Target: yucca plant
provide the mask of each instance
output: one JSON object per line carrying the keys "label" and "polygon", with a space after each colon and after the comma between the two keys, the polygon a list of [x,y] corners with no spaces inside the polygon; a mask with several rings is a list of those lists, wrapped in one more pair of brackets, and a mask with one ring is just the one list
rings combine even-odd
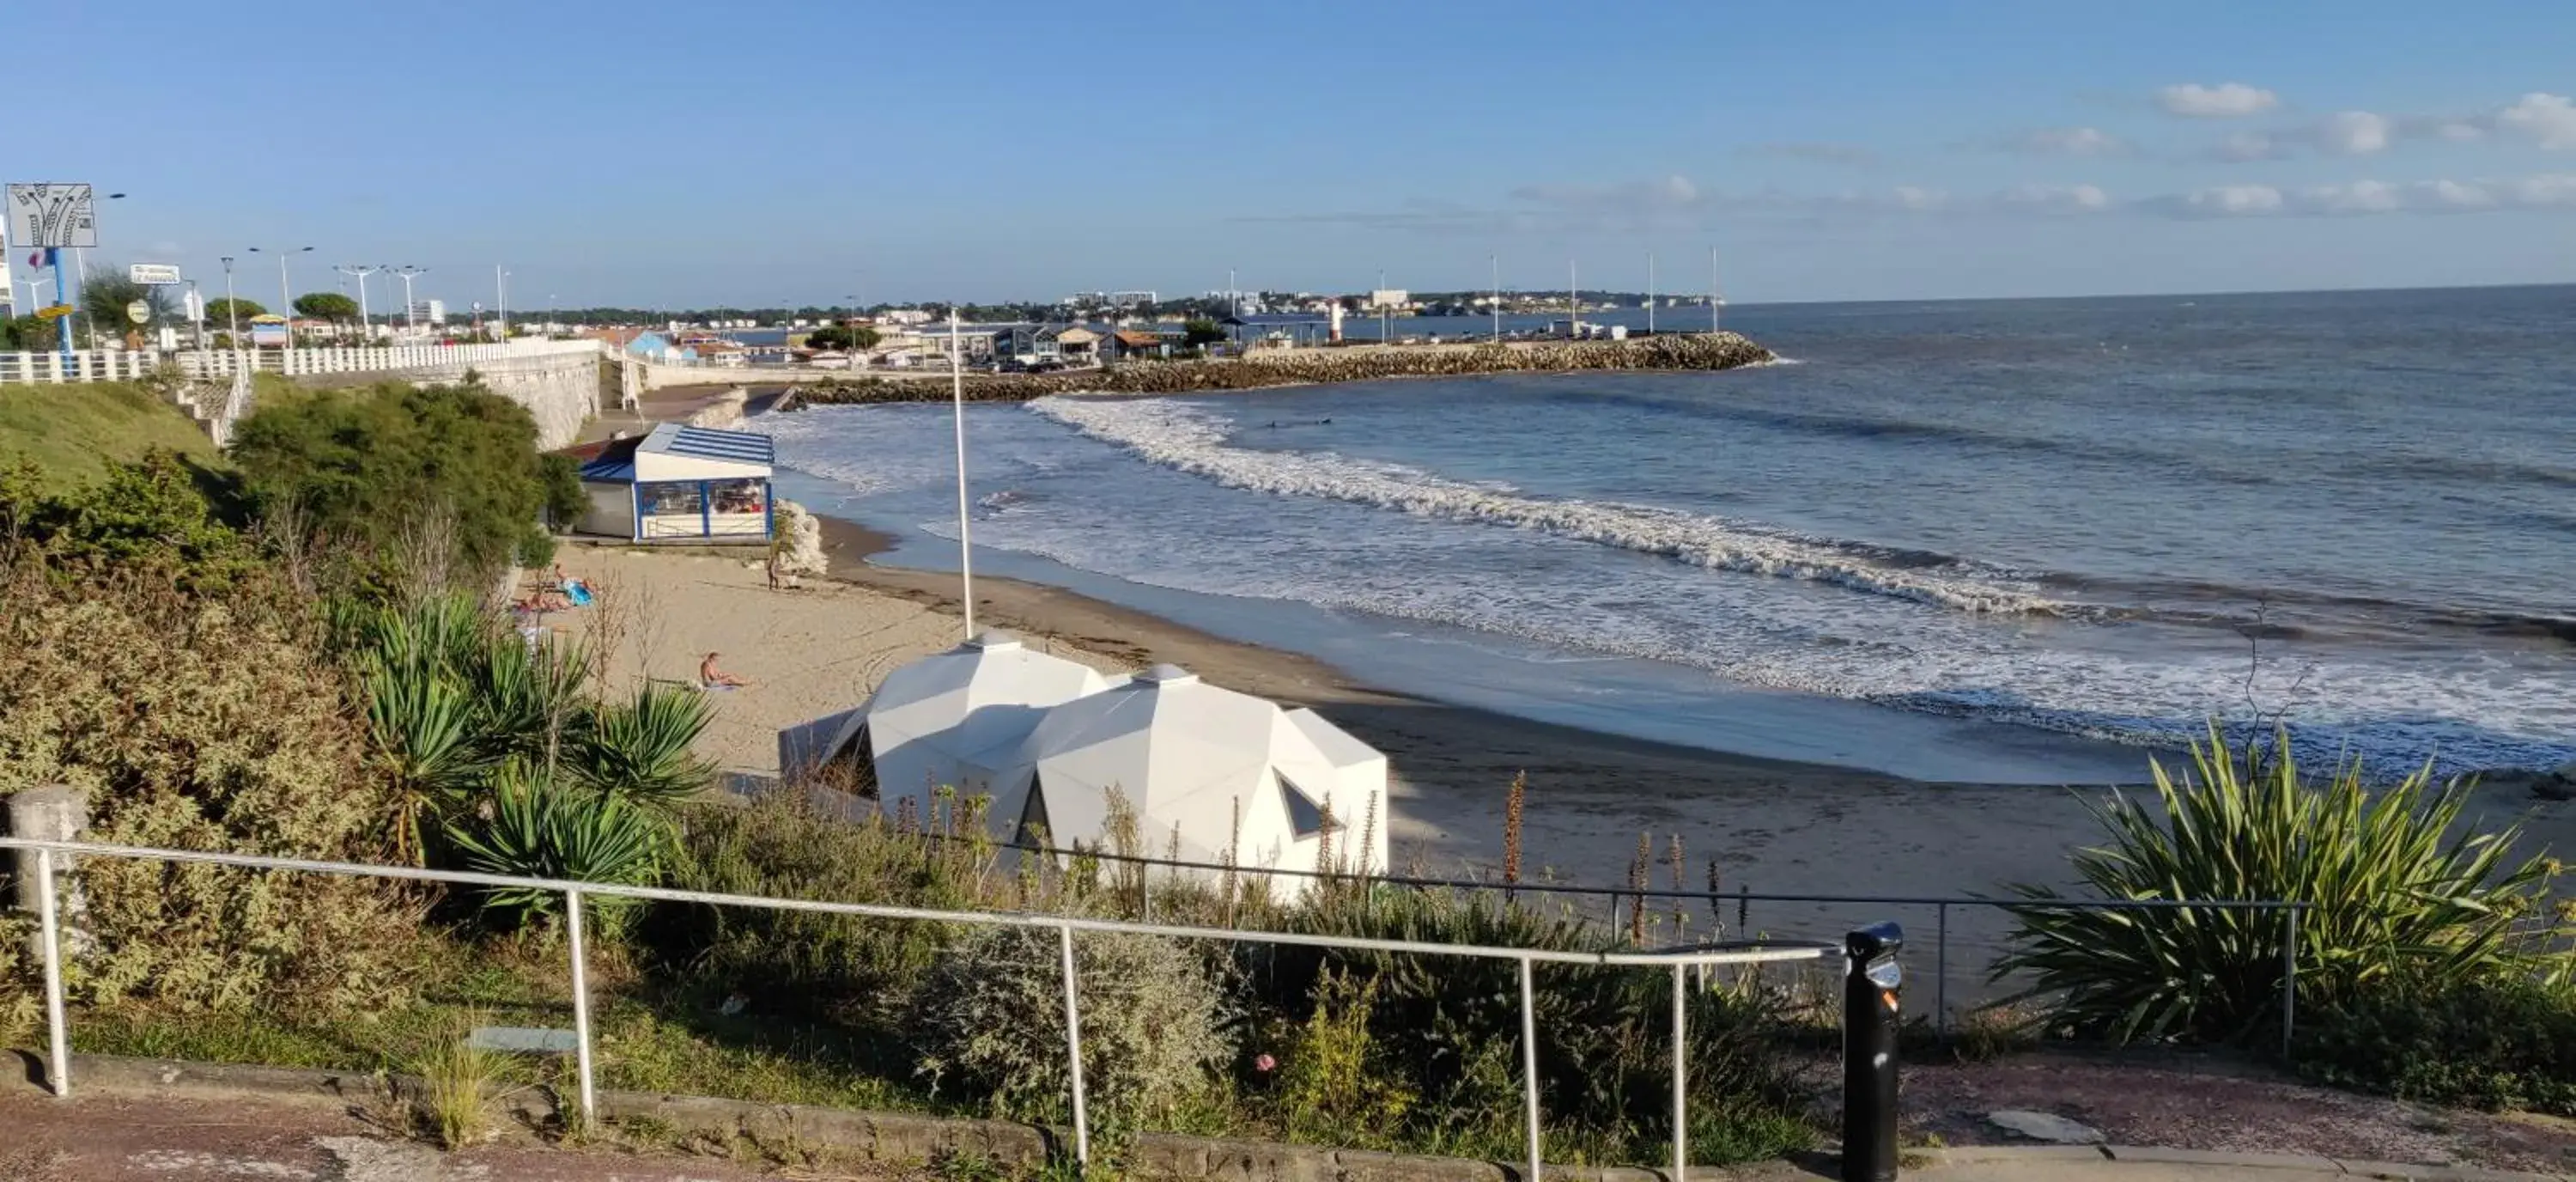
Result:
{"label": "yucca plant", "polygon": [[570,742],[578,738],[586,704],[590,670],[586,654],[577,643],[565,642],[531,645],[507,635],[494,637],[472,671],[471,687],[476,703],[477,743],[491,759],[521,758],[548,765],[557,761]]}
{"label": "yucca plant", "polygon": [[646,684],[625,701],[601,703],[594,709],[575,746],[573,769],[582,782],[600,792],[659,807],[672,806],[704,790],[716,769],[693,753],[692,746],[713,717],[703,695],[684,688]]}
{"label": "yucca plant", "polygon": [[[2298,918],[2298,1003],[2331,1005],[2397,977],[2450,977],[2533,970],[2548,947],[2566,937],[2544,905],[2559,864],[2544,858],[2511,859],[2519,825],[2483,834],[2461,824],[2469,793],[2458,781],[2435,786],[2429,765],[2383,791],[2365,788],[2358,764],[2347,764],[2321,784],[2303,780],[2284,734],[2263,750],[2232,750],[2215,727],[2179,782],[2158,762],[2153,769],[2160,812],[2120,794],[2095,810],[2109,843],[2073,854],[2074,868],[2094,899],[2288,900],[2309,904]],[[2055,997],[2057,1022],[2117,1039],[2231,1041],[2278,1028],[2287,919],[2278,909],[2072,910],[2015,905],[2016,928],[1993,976],[2025,975],[2024,997]],[[2051,889],[2015,884],[2011,893],[2034,904],[2065,898]]]}
{"label": "yucca plant", "polygon": [[[663,816],[617,796],[561,784],[546,772],[514,761],[495,774],[489,819],[470,819],[449,825],[448,834],[469,869],[484,873],[625,885],[658,884],[674,842],[670,824]],[[482,905],[516,928],[561,916],[563,896],[552,890],[496,886],[485,890]],[[616,896],[600,896],[590,901],[605,928],[621,928],[636,901]]]}
{"label": "yucca plant", "polygon": [[422,666],[397,666],[370,652],[358,661],[365,696],[371,754],[392,791],[394,857],[416,865],[423,860],[423,821],[442,811],[478,782],[489,768],[475,742],[473,701],[449,678]]}

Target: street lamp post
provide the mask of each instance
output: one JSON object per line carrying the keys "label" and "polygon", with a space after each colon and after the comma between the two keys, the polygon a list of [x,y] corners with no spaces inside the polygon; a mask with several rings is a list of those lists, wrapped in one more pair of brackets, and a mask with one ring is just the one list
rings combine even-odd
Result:
{"label": "street lamp post", "polygon": [[237,305],[233,282],[233,266],[236,256],[222,256],[220,260],[225,274],[228,324],[228,339],[234,352],[238,352],[241,347],[237,315]]}
{"label": "street lamp post", "polygon": [[495,342],[506,344],[508,327],[506,308],[506,281],[510,274],[499,264],[495,264],[496,281]]}
{"label": "street lamp post", "polygon": [[294,248],[280,248],[274,251],[255,246],[247,248],[252,253],[270,253],[277,258],[280,269],[281,315],[287,319],[288,327],[286,350],[291,351],[294,340],[292,329],[293,313],[288,273],[288,264],[292,255],[313,252],[316,248],[310,245]]}
{"label": "street lamp post", "polygon": [[426,269],[410,265],[405,265],[391,272],[402,280],[404,287],[404,296],[406,323],[407,330],[414,336],[418,336],[416,306],[413,299],[412,279],[421,274],[425,273]]}
{"label": "street lamp post", "polygon": [[354,276],[357,282],[361,312],[361,344],[372,341],[372,326],[366,284],[367,278],[373,274],[388,269],[382,265],[363,266],[352,265],[334,268],[341,274]]}

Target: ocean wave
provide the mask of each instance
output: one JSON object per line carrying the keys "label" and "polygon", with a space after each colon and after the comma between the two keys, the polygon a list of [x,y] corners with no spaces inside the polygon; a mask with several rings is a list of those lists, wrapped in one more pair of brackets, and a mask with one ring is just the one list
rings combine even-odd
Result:
{"label": "ocean wave", "polygon": [[1330,453],[1259,451],[1226,446],[1227,422],[1189,405],[1162,400],[1047,397],[1028,404],[1031,410],[1157,464],[1213,480],[1221,485],[1283,496],[1326,498],[1428,517],[1537,531],[1719,570],[1801,580],[1969,612],[2099,618],[2102,609],[2044,597],[2032,575],[1948,555],[1796,534],[1765,525],[1636,505],[1536,498],[1458,482],[1399,465],[1355,461]]}

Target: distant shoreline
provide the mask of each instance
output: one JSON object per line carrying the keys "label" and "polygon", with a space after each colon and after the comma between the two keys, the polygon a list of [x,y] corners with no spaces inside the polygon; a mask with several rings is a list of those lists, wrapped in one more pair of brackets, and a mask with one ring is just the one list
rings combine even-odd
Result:
{"label": "distant shoreline", "polygon": [[[1129,362],[1101,369],[1049,374],[967,374],[963,397],[974,402],[1017,402],[1070,393],[1141,394],[1205,393],[1417,377],[1454,377],[1506,373],[1555,373],[1585,371],[1716,371],[1777,362],[1777,355],[1738,333],[1663,335],[1612,340],[1495,343],[1489,341],[1407,346],[1372,345],[1277,350],[1229,360]],[[917,378],[828,378],[800,387],[800,400],[811,405],[866,404],[946,400],[951,388],[935,373]]]}

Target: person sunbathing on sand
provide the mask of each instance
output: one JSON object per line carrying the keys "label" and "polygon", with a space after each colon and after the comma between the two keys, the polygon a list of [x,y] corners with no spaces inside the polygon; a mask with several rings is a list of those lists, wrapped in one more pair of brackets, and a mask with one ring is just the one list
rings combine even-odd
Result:
{"label": "person sunbathing on sand", "polygon": [[748,683],[736,676],[720,671],[716,664],[719,653],[710,651],[701,662],[699,684],[705,689],[727,689],[746,688]]}

